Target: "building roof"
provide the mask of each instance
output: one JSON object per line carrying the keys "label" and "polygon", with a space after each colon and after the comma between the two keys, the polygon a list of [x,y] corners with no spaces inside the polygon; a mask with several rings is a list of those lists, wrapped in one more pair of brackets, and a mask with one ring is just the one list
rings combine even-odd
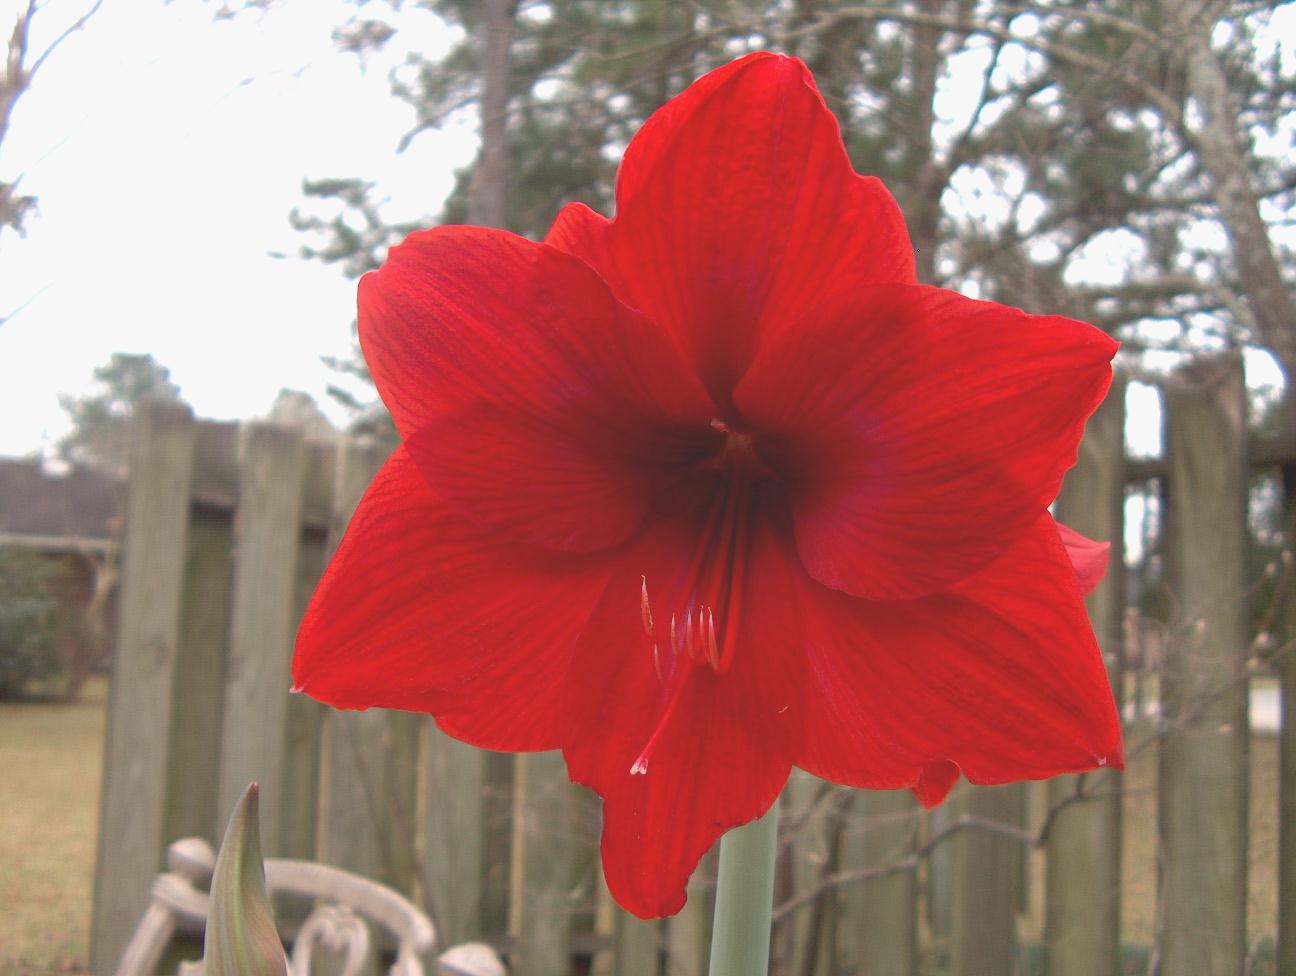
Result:
{"label": "building roof", "polygon": [[0,459],[0,541],[8,543],[26,543],[44,548],[57,547],[60,540],[65,540],[68,548],[100,547],[114,544],[120,528],[126,486],[123,480],[86,467],[61,465],[57,468],[36,459]]}

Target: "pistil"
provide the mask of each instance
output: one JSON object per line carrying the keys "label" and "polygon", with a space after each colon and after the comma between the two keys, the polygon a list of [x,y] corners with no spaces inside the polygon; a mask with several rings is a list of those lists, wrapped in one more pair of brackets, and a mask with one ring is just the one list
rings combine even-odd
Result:
{"label": "pistil", "polygon": [[711,426],[726,434],[723,449],[704,466],[704,476],[716,477],[716,490],[690,561],[680,579],[685,584],[676,591],[685,596],[683,611],[671,613],[668,635],[657,635],[646,576],[641,578],[641,620],[645,631],[652,639],[653,667],[666,692],[666,699],[647,742],[631,766],[631,775],[647,774],[650,758],[666,727],[677,710],[694,668],[706,663],[717,674],[724,674],[732,665],[736,653],[746,581],[751,511],[750,492],[758,473],[750,435],[736,434],[717,420]]}

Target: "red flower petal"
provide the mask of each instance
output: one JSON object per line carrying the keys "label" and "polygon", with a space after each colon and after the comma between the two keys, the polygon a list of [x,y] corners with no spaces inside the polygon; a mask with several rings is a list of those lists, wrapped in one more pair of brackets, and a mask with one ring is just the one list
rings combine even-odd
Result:
{"label": "red flower petal", "polygon": [[804,64],[793,58],[756,53],[708,74],[651,117],[629,145],[618,175],[616,220],[609,222],[578,203],[560,213],[546,241],[583,259],[597,269],[621,299],[675,333],[692,356],[714,398],[723,403],[768,325],[789,319],[822,292],[865,282],[914,282],[913,252],[900,210],[879,180],[853,172],[836,124]]}
{"label": "red flower petal", "polygon": [[448,732],[477,745],[493,749],[530,750],[557,748],[563,741],[564,716],[559,705],[575,638],[607,582],[605,562],[592,557],[534,549],[479,531],[433,494],[404,450],[399,448],[375,477],[313,597],[298,634],[293,670],[296,688],[338,708],[386,707],[433,712]]}
{"label": "red flower petal", "polygon": [[689,449],[689,436],[705,435],[714,411],[700,385],[659,330],[617,301],[590,267],[568,255],[505,232],[467,227],[445,227],[413,236],[394,250],[381,270],[364,278],[360,293],[360,339],[374,378],[415,460],[438,495],[479,522],[533,544],[578,550],[599,548],[624,540],[638,524],[657,485],[653,472],[676,467]]}
{"label": "red flower petal", "polygon": [[[671,653],[671,615],[688,605],[690,556],[703,533],[697,508],[675,500],[658,510],[635,545],[629,549],[577,646],[569,702],[573,734],[564,751],[572,779],[596,790],[604,797],[603,864],[610,891],[621,905],[642,918],[673,914],[685,903],[685,884],[697,862],[725,830],[759,817],[768,809],[790,774],[794,689],[800,662],[772,641],[748,647],[749,618],[716,624],[742,626],[733,666],[720,675],[705,661],[694,662]],[[756,518],[748,565],[753,573],[763,572],[775,548],[771,526]],[[646,617],[652,617],[653,637],[645,632]],[[647,770],[631,772],[642,757]],[[650,610],[643,612],[645,589]]]}
{"label": "red flower petal", "polygon": [[1092,540],[1061,522],[1056,522],[1057,529],[1073,566],[1081,592],[1085,594],[1091,592],[1106,575],[1109,563],[1110,543]]}
{"label": "red flower petal", "polygon": [[973,783],[990,784],[1084,770],[1103,764],[1123,767],[1120,726],[1105,668],[1076,589],[1072,568],[1049,515],[1043,515],[1012,549],[978,574],[942,594],[906,602],[870,602],[825,589],[802,575],[795,594],[808,664],[807,705],[797,765],[831,781],[868,788],[897,786],[888,768],[879,772],[879,755],[910,765],[908,780],[926,805],[940,801],[961,770]]}
{"label": "red flower petal", "polygon": [[924,807],[930,808],[942,803],[960,776],[960,770],[955,763],[948,761],[941,761],[926,764],[922,769],[917,781],[912,788],[913,793]]}
{"label": "red flower petal", "polygon": [[833,297],[767,341],[733,396],[740,412],[764,435],[761,451],[798,486],[794,499],[798,548],[808,571],[823,583],[869,599],[908,599],[935,592],[987,565],[1029,528],[1055,496],[1063,474],[1073,463],[1084,423],[1109,386],[1115,342],[1089,325],[1054,316],[1037,316],[926,286],[872,286]]}

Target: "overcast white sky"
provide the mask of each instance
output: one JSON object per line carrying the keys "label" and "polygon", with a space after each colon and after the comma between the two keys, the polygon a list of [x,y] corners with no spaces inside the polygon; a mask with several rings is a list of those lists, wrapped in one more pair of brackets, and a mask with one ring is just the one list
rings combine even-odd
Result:
{"label": "overcast white sky", "polygon": [[[0,154],[0,180],[23,174],[22,190],[40,198],[25,239],[0,235],[0,315],[12,316],[0,329],[0,455],[27,454],[52,444],[67,428],[57,395],[88,391],[94,370],[116,351],[151,353],[164,365],[200,417],[235,418],[266,414],[280,388],[304,389],[340,422],[325,389],[339,378],[319,360],[350,352],[355,284],[321,263],[270,257],[273,252],[295,253],[303,241],[286,221],[304,178],[360,176],[378,182],[388,220],[432,218],[449,190],[453,171],[468,161],[476,145],[470,119],[445,132],[425,132],[400,156],[394,147],[414,121],[410,109],[390,95],[388,69],[413,48],[434,57],[450,43],[445,27],[424,11],[410,10],[390,51],[366,64],[336,50],[330,34],[357,11],[349,0],[297,0],[214,23],[213,5],[193,0],[107,0],[85,29],[68,39],[43,69],[20,104]],[[90,5],[92,0],[46,0],[32,42],[37,52]],[[1094,282],[1120,275],[1131,256],[1109,242],[1072,268]],[[1131,432],[1139,450],[1155,450],[1158,428],[1151,391],[1142,391]],[[974,99],[971,87],[944,81],[938,109],[961,127]],[[0,28],[6,38],[22,0],[0,0]],[[958,205],[985,208],[995,201],[970,186]],[[1251,381],[1277,374],[1262,355]],[[1274,37],[1290,39],[1291,32],[1274,22]]]}
{"label": "overcast white sky", "polygon": [[[286,221],[304,177],[361,176],[379,181],[394,219],[435,215],[450,187],[451,173],[470,158],[474,143],[469,133],[424,134],[401,156],[393,150],[414,117],[390,92],[386,68],[405,51],[397,48],[363,70],[355,57],[335,51],[330,34],[356,10],[344,0],[305,0],[219,22],[200,0],[108,0],[83,31],[67,40],[42,70],[15,115],[9,139],[0,150],[0,180],[23,173],[22,190],[40,199],[26,237],[0,236],[0,315],[15,313],[0,329],[0,455],[27,454],[51,442],[67,429],[57,394],[85,392],[93,370],[115,351],[150,352],[167,367],[198,415],[225,418],[264,414],[282,386],[305,390],[327,407],[325,389],[335,376],[319,359],[350,350],[355,287],[334,268],[310,261],[273,259],[270,252],[295,252],[302,242]],[[33,40],[38,51],[88,4],[90,0],[47,0]],[[427,14],[416,14],[397,40],[434,54],[448,42],[444,29]],[[19,0],[0,0],[0,27],[7,38]]]}

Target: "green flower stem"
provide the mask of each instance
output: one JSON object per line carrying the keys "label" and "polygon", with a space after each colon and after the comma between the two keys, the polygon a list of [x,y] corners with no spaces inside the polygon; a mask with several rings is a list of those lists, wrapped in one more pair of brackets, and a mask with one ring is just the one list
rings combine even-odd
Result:
{"label": "green flower stem", "polygon": [[722,837],[709,972],[711,976],[767,976],[770,944],[774,877],[777,845],[778,799],[760,819],[730,831]]}

